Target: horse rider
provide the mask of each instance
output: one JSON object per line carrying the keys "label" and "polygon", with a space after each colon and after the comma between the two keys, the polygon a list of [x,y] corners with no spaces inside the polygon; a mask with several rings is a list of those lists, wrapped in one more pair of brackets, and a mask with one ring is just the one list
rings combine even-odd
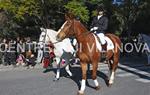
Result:
{"label": "horse rider", "polygon": [[102,49],[102,51],[106,51],[107,50],[106,46],[107,48],[107,44],[105,38],[105,31],[107,30],[108,24],[108,19],[105,14],[105,10],[103,6],[98,6],[96,12],[97,10],[97,16],[93,18],[93,21],[92,22],[90,31],[95,33],[99,38],[101,43]]}

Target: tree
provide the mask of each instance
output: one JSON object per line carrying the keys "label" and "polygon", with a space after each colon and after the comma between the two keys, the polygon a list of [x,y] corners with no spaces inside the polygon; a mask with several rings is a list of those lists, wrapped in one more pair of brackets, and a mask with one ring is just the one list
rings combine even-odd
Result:
{"label": "tree", "polygon": [[69,2],[68,2],[66,6],[65,4],[65,8],[69,11],[72,12],[75,16],[79,17],[81,21],[86,22],[90,21],[89,20],[89,11],[85,5],[84,6],[84,2],[82,2],[79,0],[80,1],[74,0]]}
{"label": "tree", "polygon": [[39,0],[1,0],[0,3],[0,9],[4,10],[5,11],[9,12],[9,15],[13,16],[12,17],[12,19],[21,20],[25,19],[24,18],[24,15],[27,14],[31,15],[29,16],[33,15],[37,15],[41,13],[40,12],[39,9],[40,11],[39,3],[36,2]]}
{"label": "tree", "polygon": [[[6,27],[3,26],[3,30],[8,31],[12,31],[21,30],[17,33],[22,35],[23,32],[32,29],[32,31],[34,27],[35,31],[37,31],[37,29],[35,29],[43,26],[45,28],[53,28],[57,26],[58,27],[56,24],[56,20],[54,20],[59,18],[62,19],[62,15],[61,17],[60,14],[57,14],[56,11],[61,11],[64,4],[64,1],[62,0],[1,0],[0,3],[0,9],[4,12],[8,19],[6,24],[5,22],[5,25]],[[16,28],[21,28],[19,29],[14,29]],[[5,34],[9,34],[11,33],[7,33]],[[26,33],[24,34],[28,34],[30,33]],[[8,24],[9,22],[9,26]]]}
{"label": "tree", "polygon": [[[150,12],[149,11],[150,6],[149,5],[150,1],[148,0],[124,0],[121,5],[116,5],[112,3],[112,0],[0,0],[0,19],[1,17],[0,21],[1,29],[2,30],[1,34],[6,34],[11,35],[9,34],[14,33],[14,35],[20,34],[22,35],[26,34],[30,34],[31,33],[26,33],[26,31],[38,31],[39,27],[50,28],[58,30],[57,29],[63,24],[64,20],[64,14],[66,9],[71,12],[75,14],[76,17],[80,18],[81,22],[82,21],[86,23],[83,23],[89,26],[93,16],[95,15],[95,12],[96,6],[101,4],[104,5],[107,11],[107,14],[110,20],[109,29],[109,30],[118,35],[128,34],[127,38],[128,37],[129,37],[135,32],[131,31],[133,30],[133,26],[139,26],[141,22],[145,22],[145,18],[149,19]],[[148,26],[148,24],[145,24],[145,26]]]}
{"label": "tree", "polygon": [[139,18],[142,11],[146,11],[144,9],[144,7],[146,7],[148,3],[146,2],[148,1],[137,0],[139,1],[135,0],[126,0],[120,5],[114,5],[112,9],[113,13],[112,17],[116,19],[115,21],[119,22],[118,23],[118,27],[117,32],[119,35],[123,33],[123,34],[127,34],[127,37],[130,38],[132,33],[132,26],[135,22],[137,19],[138,18]]}
{"label": "tree", "polygon": [[39,4],[35,2],[39,0],[1,0],[0,3],[0,8],[7,17],[7,21],[3,27],[3,33],[7,34],[3,36],[8,36],[12,35],[15,36],[16,34],[16,32],[17,28],[21,28],[17,26],[21,26],[18,23],[22,22],[22,24],[25,20],[27,14],[31,16],[35,15],[39,15]]}

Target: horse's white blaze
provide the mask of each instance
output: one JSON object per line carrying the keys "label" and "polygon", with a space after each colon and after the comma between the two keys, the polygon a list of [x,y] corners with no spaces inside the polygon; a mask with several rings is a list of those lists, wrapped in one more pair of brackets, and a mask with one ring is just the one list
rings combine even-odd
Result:
{"label": "horse's white blaze", "polygon": [[100,85],[99,84],[96,78],[94,81],[96,87]]}
{"label": "horse's white blaze", "polygon": [[112,71],[109,82],[109,84],[113,84],[114,82],[115,73],[116,72]]}
{"label": "horse's white blaze", "polygon": [[84,93],[84,92],[86,85],[86,80],[82,79],[81,84],[81,88],[79,92],[80,93]]}
{"label": "horse's white blaze", "polygon": [[66,72],[71,76],[72,76],[72,74],[69,68],[69,66],[68,64],[65,68]]}
{"label": "horse's white blaze", "polygon": [[62,30],[67,22],[67,20],[61,27],[58,31],[58,33]]}

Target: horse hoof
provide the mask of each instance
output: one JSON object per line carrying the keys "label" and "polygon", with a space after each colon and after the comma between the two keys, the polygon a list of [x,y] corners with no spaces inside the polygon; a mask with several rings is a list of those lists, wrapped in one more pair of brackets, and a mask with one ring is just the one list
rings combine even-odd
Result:
{"label": "horse hoof", "polygon": [[111,87],[113,85],[109,83],[108,82],[108,87]]}
{"label": "horse hoof", "polygon": [[67,75],[66,78],[72,78],[74,76],[71,76]]}
{"label": "horse hoof", "polygon": [[95,88],[96,91],[100,90],[100,86],[98,86],[96,87]]}
{"label": "horse hoof", "polygon": [[58,81],[59,79],[60,78],[56,78],[52,81]]}
{"label": "horse hoof", "polygon": [[83,93],[77,92],[79,93],[76,95],[86,95]]}

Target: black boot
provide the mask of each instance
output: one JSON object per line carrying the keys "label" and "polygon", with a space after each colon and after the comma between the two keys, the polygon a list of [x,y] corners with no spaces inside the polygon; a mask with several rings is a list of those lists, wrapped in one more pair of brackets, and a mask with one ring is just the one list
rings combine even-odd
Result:
{"label": "black boot", "polygon": [[107,43],[103,44],[105,45],[101,45],[102,47],[101,59],[102,61],[106,60],[106,55],[107,47]]}
{"label": "black boot", "polygon": [[107,50],[107,43],[103,44],[105,45],[101,45],[102,47],[102,52],[106,52]]}

